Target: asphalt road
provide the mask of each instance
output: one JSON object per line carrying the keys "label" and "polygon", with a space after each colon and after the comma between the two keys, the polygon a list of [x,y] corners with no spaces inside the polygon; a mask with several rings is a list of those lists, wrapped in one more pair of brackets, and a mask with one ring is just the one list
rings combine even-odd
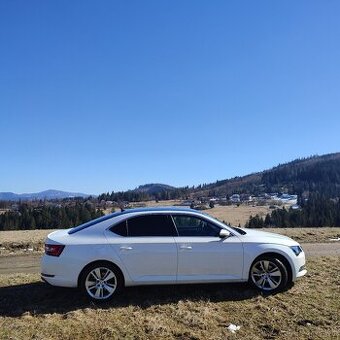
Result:
{"label": "asphalt road", "polygon": [[[28,273],[40,273],[40,262],[41,254],[26,254],[24,255],[16,255],[0,256],[0,274]],[[340,256],[340,242],[336,242],[332,243],[309,243],[301,244],[306,254],[306,258],[316,256]]]}

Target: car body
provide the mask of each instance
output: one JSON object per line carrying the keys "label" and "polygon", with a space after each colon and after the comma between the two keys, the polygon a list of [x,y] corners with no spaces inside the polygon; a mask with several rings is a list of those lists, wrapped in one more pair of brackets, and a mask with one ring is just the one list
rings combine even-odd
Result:
{"label": "car body", "polygon": [[[208,215],[195,210],[170,207],[154,208],[131,209],[107,215],[74,228],[56,231],[48,235],[45,244],[46,252],[41,261],[41,278],[52,285],[66,287],[81,287],[89,297],[95,300],[105,300],[111,298],[123,286],[156,284],[206,283],[219,282],[251,282],[258,288],[268,292],[281,290],[296,279],[306,274],[305,263],[305,255],[299,244],[290,238],[281,235],[249,229],[242,229],[228,226]],[[109,284],[103,277],[111,277]]]}

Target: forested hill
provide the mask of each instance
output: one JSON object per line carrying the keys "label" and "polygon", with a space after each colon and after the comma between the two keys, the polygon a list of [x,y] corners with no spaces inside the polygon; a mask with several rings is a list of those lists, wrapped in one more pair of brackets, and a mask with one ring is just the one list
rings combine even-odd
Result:
{"label": "forested hill", "polygon": [[189,187],[177,188],[162,184],[148,184],[129,191],[103,194],[98,199],[138,201],[150,199],[171,199],[191,197],[214,196],[232,195],[234,193],[243,193],[257,195],[262,193],[279,192],[284,192],[307,195],[311,192],[317,192],[326,197],[340,197],[340,153],[334,153],[321,156],[315,156],[299,159],[283,164],[281,164],[271,169],[241,177],[223,180],[213,183],[200,185],[196,187]]}
{"label": "forested hill", "polygon": [[326,155],[307,158],[309,159],[297,160],[274,168],[270,171],[267,171],[262,174],[262,182],[267,189],[273,191],[277,191],[284,188],[290,192],[300,193],[303,192],[319,192],[319,193],[329,197],[336,197],[340,196],[340,153]]}
{"label": "forested hill", "polygon": [[249,175],[216,182],[208,185],[204,185],[199,187],[194,190],[194,195],[211,196],[236,193],[243,193],[258,194],[266,192],[285,192],[301,194],[302,193],[307,194],[310,192],[317,192],[328,197],[340,197],[340,153],[334,153],[321,156],[313,156],[308,158],[298,159],[285,164],[281,164],[271,169]]}

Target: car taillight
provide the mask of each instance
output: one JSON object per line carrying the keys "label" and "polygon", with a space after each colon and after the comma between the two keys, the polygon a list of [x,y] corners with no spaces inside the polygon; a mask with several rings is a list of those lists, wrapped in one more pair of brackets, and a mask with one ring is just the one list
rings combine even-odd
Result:
{"label": "car taillight", "polygon": [[45,253],[46,255],[55,256],[60,256],[65,246],[63,245],[59,245],[45,244]]}

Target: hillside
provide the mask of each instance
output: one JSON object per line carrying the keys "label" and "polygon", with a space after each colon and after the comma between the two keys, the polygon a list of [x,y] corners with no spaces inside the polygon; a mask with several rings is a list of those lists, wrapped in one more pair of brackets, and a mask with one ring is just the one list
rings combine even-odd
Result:
{"label": "hillside", "polygon": [[334,153],[320,156],[315,156],[299,159],[259,172],[240,177],[236,177],[194,187],[187,187],[177,188],[163,184],[148,184],[140,186],[133,190],[122,192],[102,194],[98,198],[108,200],[115,200],[138,201],[152,199],[174,199],[191,197],[193,198],[231,195],[234,193],[258,195],[262,193],[279,192],[295,193],[300,195],[303,194],[307,195],[311,192],[317,192],[327,197],[340,197],[340,153]]}
{"label": "hillside", "polygon": [[300,193],[318,192],[329,197],[336,197],[340,196],[340,153],[335,153],[319,156],[313,156],[308,158],[300,159],[276,166],[271,169],[241,177],[237,177],[230,179],[220,181],[199,187],[193,190],[192,194],[196,196],[205,196],[228,195],[235,193],[243,193],[258,194],[266,192],[279,192]]}

